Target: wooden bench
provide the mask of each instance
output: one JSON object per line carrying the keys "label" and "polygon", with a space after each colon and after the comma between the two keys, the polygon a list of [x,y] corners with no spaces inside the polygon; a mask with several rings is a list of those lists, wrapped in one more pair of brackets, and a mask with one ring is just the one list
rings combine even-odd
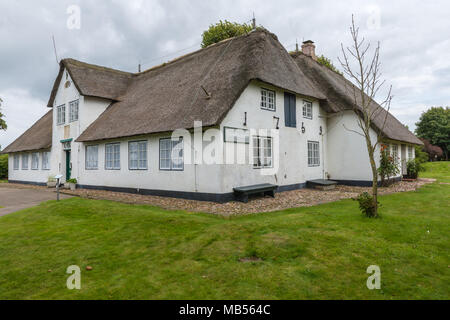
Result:
{"label": "wooden bench", "polygon": [[272,197],[275,197],[275,190],[279,187],[276,185],[271,184],[265,183],[267,184],[260,184],[248,186],[240,187],[233,188],[236,198],[239,201],[247,203],[248,201],[248,196],[252,194],[259,194],[268,195]]}

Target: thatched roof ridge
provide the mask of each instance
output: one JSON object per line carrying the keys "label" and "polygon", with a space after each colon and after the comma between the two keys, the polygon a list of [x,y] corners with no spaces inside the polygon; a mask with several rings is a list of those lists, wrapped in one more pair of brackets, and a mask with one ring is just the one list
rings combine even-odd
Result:
{"label": "thatched roof ridge", "polygon": [[26,151],[30,151],[47,149],[51,148],[52,144],[52,110],[50,110],[12,143],[1,152],[5,154],[10,153]]}
{"label": "thatched roof ridge", "polygon": [[[304,73],[309,79],[326,97],[326,99],[323,104],[336,112],[353,109],[355,107],[360,108],[361,102],[360,96],[357,97],[357,105],[355,105],[355,100],[352,93],[355,86],[342,75],[322,65],[310,57],[300,52],[293,52],[291,55]],[[372,100],[370,107],[378,110],[373,120],[373,124],[377,130],[382,129],[383,136],[388,139],[406,142],[414,144],[423,145],[421,141],[390,113],[383,108],[375,101]]]}

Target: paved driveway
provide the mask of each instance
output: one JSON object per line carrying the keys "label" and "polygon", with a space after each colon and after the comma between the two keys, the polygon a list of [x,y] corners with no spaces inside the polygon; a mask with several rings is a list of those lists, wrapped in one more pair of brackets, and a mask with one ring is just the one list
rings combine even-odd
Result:
{"label": "paved driveway", "polygon": [[[2,216],[11,213],[40,204],[42,202],[50,200],[56,200],[56,193],[51,190],[41,189],[33,189],[12,187],[8,187],[2,186],[0,189],[0,207],[0,216]],[[61,194],[60,197],[61,199],[70,198],[71,196]]]}

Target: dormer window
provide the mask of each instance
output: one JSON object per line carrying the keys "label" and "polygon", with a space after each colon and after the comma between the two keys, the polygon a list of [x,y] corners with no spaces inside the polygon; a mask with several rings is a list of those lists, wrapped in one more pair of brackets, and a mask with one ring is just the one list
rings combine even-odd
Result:
{"label": "dormer window", "polygon": [[57,107],[57,125],[60,125],[65,124],[65,106],[64,104]]}
{"label": "dormer window", "polygon": [[275,96],[275,92],[274,91],[262,88],[261,89],[261,104],[260,102],[261,109],[272,111],[275,111],[276,109]]}
{"label": "dormer window", "polygon": [[312,119],[313,118],[312,113],[312,103],[309,101],[304,100],[303,103],[303,118],[310,119]]}
{"label": "dormer window", "polygon": [[79,100],[76,100],[69,103],[69,122],[77,121],[79,119],[78,115],[79,111]]}

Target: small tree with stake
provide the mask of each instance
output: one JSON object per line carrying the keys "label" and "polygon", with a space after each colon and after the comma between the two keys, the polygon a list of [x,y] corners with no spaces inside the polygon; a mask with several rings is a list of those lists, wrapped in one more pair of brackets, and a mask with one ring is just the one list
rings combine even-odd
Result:
{"label": "small tree with stake", "polygon": [[[392,98],[391,91],[392,87],[389,88],[386,98],[378,105],[374,102],[377,95],[385,81],[381,79],[381,64],[379,60],[380,44],[378,43],[371,57],[369,57],[370,42],[366,44],[364,38],[360,39],[359,34],[359,28],[355,26],[354,18],[352,14],[352,23],[350,27],[350,31],[352,39],[352,46],[344,48],[341,43],[342,57],[338,59],[342,66],[344,72],[352,81],[356,85],[349,85],[347,89],[350,90],[353,98],[353,111],[357,114],[359,130],[350,130],[364,137],[368,153],[372,174],[372,213],[367,216],[378,217],[378,173],[375,158],[375,152],[382,141],[382,134],[390,107]],[[375,117],[383,116],[382,127],[378,126],[378,133],[375,139],[370,134],[373,127],[373,122]],[[385,111],[384,116],[382,111]]]}

